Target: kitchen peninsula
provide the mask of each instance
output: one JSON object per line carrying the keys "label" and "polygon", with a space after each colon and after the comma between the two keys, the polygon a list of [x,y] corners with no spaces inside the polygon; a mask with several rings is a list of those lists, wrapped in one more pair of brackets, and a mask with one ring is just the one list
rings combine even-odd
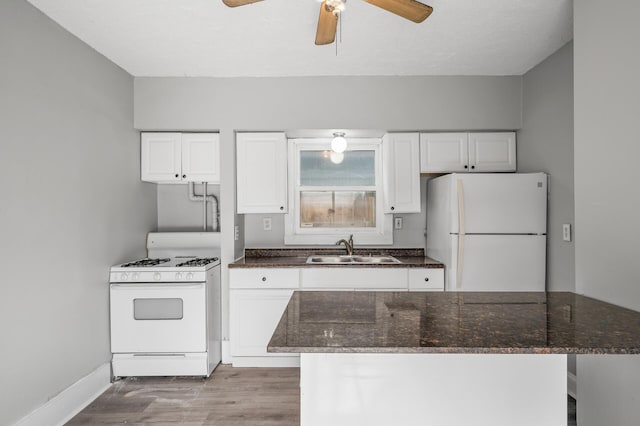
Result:
{"label": "kitchen peninsula", "polygon": [[399,292],[296,292],[294,292],[268,346],[268,351],[276,353],[301,353],[301,425],[442,425],[566,425],[566,354],[640,354],[640,313],[571,293],[511,293]]}

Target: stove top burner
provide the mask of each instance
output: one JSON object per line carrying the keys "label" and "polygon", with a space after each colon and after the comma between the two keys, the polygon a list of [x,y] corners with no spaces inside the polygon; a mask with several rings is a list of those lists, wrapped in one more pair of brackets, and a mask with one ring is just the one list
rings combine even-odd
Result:
{"label": "stove top burner", "polygon": [[184,262],[180,263],[176,265],[177,267],[194,266],[204,266],[210,263],[217,261],[218,260],[217,256],[212,258],[197,258]]}
{"label": "stove top burner", "polygon": [[169,258],[147,258],[131,262],[121,265],[121,267],[146,267],[155,266],[169,261]]}

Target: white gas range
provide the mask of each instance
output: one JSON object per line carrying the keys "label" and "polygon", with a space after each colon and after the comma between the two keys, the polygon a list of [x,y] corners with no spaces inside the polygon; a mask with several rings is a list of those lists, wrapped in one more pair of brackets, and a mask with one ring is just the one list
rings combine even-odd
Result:
{"label": "white gas range", "polygon": [[110,271],[110,296],[112,368],[114,377],[133,376],[209,376],[221,359],[221,339],[220,254],[219,233],[202,232],[198,233],[149,233],[147,239],[148,257],[113,266]]}

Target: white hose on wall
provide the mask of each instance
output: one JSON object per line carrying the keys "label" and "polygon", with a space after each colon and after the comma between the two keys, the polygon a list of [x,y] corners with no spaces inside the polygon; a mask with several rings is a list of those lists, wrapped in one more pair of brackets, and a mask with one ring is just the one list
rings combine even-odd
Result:
{"label": "white hose on wall", "polygon": [[207,212],[206,205],[207,202],[211,202],[212,206],[212,232],[219,232],[219,203],[218,199],[215,195],[211,194],[206,194],[207,184],[203,183],[203,195],[196,195],[194,182],[188,182],[189,201],[202,201],[204,213],[203,214],[203,227],[206,232],[207,228],[206,223],[207,223],[206,212]]}

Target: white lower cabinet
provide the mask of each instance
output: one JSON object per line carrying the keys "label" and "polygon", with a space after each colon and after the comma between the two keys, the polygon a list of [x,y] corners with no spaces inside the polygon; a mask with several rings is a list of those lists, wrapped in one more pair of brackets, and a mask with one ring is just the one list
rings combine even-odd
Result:
{"label": "white lower cabinet", "polygon": [[233,365],[239,367],[262,367],[269,366],[278,367],[299,366],[299,354],[267,352],[267,345],[292,295],[295,290],[320,291],[444,291],[444,268],[379,268],[319,267],[315,268],[230,268],[230,349]]}
{"label": "white lower cabinet", "polygon": [[336,290],[356,290],[401,291],[407,289],[407,268],[350,268],[339,267],[335,268],[305,268],[300,271],[301,289]]}
{"label": "white lower cabinet", "polygon": [[267,352],[267,345],[277,325],[294,290],[299,287],[299,270],[294,268],[264,268],[256,269],[230,269],[230,349],[233,365],[238,367],[281,366],[299,366],[299,354],[276,354]]}
{"label": "white lower cabinet", "polygon": [[294,290],[231,290],[230,307],[233,317],[231,324],[231,352],[234,357],[234,365],[236,364],[235,357],[259,357],[292,356],[292,354],[275,354],[267,352],[267,345]]}
{"label": "white lower cabinet", "polygon": [[413,268],[409,270],[409,276],[408,287],[409,291],[444,291],[444,268]]}

